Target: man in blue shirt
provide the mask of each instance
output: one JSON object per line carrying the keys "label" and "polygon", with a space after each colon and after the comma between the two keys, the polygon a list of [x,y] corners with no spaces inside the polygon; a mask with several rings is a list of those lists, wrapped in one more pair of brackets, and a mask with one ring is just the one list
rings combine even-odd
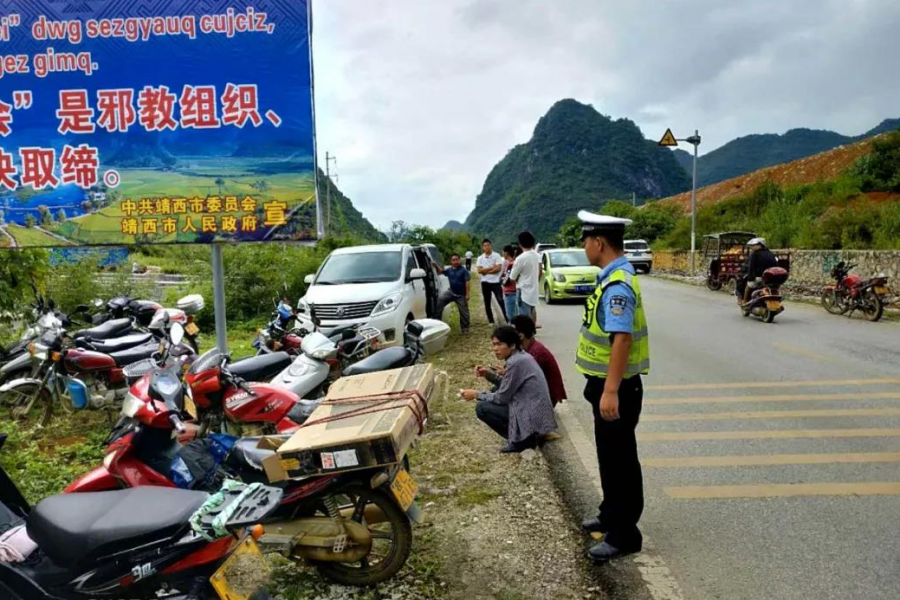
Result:
{"label": "man in blue shirt", "polygon": [[461,256],[455,253],[451,257],[451,267],[445,269],[440,265],[433,263],[438,273],[446,275],[450,284],[450,289],[444,292],[438,299],[437,314],[441,319],[444,310],[449,303],[454,302],[459,310],[461,333],[468,334],[470,324],[470,319],[468,303],[470,295],[470,272],[461,265]]}

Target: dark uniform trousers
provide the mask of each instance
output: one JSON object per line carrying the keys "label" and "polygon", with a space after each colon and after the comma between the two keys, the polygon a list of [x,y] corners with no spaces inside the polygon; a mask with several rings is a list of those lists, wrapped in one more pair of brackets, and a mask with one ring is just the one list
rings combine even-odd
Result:
{"label": "dark uniform trousers", "polygon": [[619,389],[619,420],[605,421],[600,414],[600,403],[606,379],[588,376],[584,392],[585,399],[591,404],[593,411],[595,437],[603,497],[598,511],[602,530],[606,533],[605,541],[621,550],[640,550],[642,546],[642,535],[637,525],[643,511],[644,504],[642,474],[637,451],[636,430],[642,407],[643,388],[640,374],[621,381]]}

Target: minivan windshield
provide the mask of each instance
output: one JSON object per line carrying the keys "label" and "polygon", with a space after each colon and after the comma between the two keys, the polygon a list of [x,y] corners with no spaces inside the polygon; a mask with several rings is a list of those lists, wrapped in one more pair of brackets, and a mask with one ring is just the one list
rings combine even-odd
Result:
{"label": "minivan windshield", "polygon": [[382,251],[341,254],[332,254],[324,263],[315,281],[315,285],[333,285],[357,283],[371,283],[397,281],[401,275],[401,262],[402,254],[398,249],[391,251]]}
{"label": "minivan windshield", "polygon": [[549,257],[551,266],[558,267],[576,267],[591,266],[584,251],[582,250],[573,250],[571,251],[553,251],[549,252]]}
{"label": "minivan windshield", "polygon": [[624,246],[626,250],[648,250],[649,248],[648,243],[640,241],[642,242],[625,242]]}

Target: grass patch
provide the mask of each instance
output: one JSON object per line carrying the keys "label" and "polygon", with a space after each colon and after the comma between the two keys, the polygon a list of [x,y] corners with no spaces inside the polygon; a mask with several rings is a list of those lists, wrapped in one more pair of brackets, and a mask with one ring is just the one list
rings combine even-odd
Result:
{"label": "grass patch", "polygon": [[499,489],[479,486],[477,487],[471,487],[461,490],[457,494],[457,501],[459,505],[464,506],[481,505],[489,502],[502,495],[502,493]]}

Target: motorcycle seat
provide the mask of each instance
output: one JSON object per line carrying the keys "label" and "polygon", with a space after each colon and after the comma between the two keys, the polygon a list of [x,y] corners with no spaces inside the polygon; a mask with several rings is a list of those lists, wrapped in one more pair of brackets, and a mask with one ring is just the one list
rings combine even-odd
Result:
{"label": "motorcycle seat", "polygon": [[[226,460],[227,464],[234,468],[240,469],[247,468],[258,471],[263,471],[263,460],[276,453],[274,450],[263,449],[257,448],[261,437],[245,437],[237,440],[232,447]],[[289,435],[278,436],[285,442],[291,436]]]}
{"label": "motorcycle seat", "polygon": [[26,521],[27,534],[55,564],[72,570],[79,564],[100,556],[162,540],[177,534],[181,529],[189,527],[188,519],[208,497],[207,493],[152,486],[142,486],[130,489],[88,493],[61,494],[44,499],[35,506]]}
{"label": "motorcycle seat", "polygon": [[329,328],[323,328],[319,329],[319,333],[329,338],[338,338],[342,337],[345,331],[355,330],[359,326],[356,324],[345,325],[337,326]]}
{"label": "motorcycle seat", "polygon": [[283,351],[251,357],[228,365],[228,370],[231,374],[251,382],[258,382],[270,380],[283,370],[290,366],[292,359],[290,355]]}
{"label": "motorcycle seat", "polygon": [[97,326],[75,332],[74,337],[77,339],[82,338],[90,340],[103,340],[122,336],[126,335],[132,331],[133,327],[131,319],[127,318],[109,320]]}
{"label": "motorcycle seat", "polygon": [[151,341],[153,336],[149,333],[138,332],[126,336],[103,340],[91,341],[87,347],[98,352],[109,354],[117,352],[145,344]]}
{"label": "motorcycle seat", "polygon": [[145,344],[110,353],[109,356],[113,358],[119,367],[127,366],[144,359],[150,358],[158,349],[158,344],[151,342]]}
{"label": "motorcycle seat", "polygon": [[342,375],[347,376],[365,374],[413,365],[416,357],[413,351],[405,347],[393,347],[381,350],[358,362],[344,369]]}

